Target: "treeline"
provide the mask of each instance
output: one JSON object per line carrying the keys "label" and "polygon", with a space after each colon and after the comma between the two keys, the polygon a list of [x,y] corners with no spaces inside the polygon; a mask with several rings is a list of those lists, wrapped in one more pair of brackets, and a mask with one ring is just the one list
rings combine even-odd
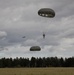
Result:
{"label": "treeline", "polygon": [[31,59],[27,58],[23,58],[21,57],[19,58],[17,57],[13,59],[11,58],[1,58],[0,61],[0,68],[11,67],[74,67],[74,57],[67,58],[63,59],[62,57],[60,58],[54,57],[50,57],[44,58],[46,57],[40,58],[31,57]]}

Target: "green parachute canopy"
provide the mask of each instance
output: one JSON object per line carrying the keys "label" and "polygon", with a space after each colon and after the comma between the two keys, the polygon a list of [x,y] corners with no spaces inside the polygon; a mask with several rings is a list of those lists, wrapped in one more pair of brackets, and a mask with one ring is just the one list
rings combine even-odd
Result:
{"label": "green parachute canopy", "polygon": [[38,46],[32,46],[30,49],[30,51],[40,51],[42,49]]}
{"label": "green parachute canopy", "polygon": [[49,8],[42,8],[38,11],[38,15],[44,17],[52,18],[55,17],[55,13],[54,10],[53,10]]}

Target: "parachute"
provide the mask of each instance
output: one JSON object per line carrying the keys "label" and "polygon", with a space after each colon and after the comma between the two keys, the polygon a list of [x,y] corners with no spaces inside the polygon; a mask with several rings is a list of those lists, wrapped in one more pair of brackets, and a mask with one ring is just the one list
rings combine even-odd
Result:
{"label": "parachute", "polygon": [[38,46],[32,46],[30,49],[30,51],[40,51],[42,49]]}
{"label": "parachute", "polygon": [[55,13],[54,10],[53,10],[49,8],[42,8],[38,11],[38,15],[44,17],[52,18],[55,17]]}

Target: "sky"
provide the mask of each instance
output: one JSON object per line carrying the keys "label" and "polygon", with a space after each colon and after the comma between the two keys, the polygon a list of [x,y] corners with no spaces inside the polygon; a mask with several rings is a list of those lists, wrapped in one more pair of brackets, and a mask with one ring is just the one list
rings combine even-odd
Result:
{"label": "sky", "polygon": [[[7,58],[13,57],[11,58],[22,57],[28,58],[35,57],[56,57],[54,56],[61,57],[73,57],[74,55],[74,0],[0,0],[0,58],[6,57]],[[50,8],[54,10],[55,12],[55,17],[53,18],[48,18],[42,17],[38,15],[38,10],[42,9],[40,8]],[[39,46],[41,47],[41,51],[30,51],[30,47],[32,47],[33,46]],[[45,33],[46,36],[44,40],[42,34]],[[24,36],[25,36],[25,38],[21,38]]]}

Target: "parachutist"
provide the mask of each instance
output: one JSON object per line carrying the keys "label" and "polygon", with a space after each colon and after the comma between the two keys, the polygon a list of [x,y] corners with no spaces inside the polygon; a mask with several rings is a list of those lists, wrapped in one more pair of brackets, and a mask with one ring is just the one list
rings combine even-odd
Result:
{"label": "parachutist", "polygon": [[43,32],[43,37],[45,40],[45,34]]}

